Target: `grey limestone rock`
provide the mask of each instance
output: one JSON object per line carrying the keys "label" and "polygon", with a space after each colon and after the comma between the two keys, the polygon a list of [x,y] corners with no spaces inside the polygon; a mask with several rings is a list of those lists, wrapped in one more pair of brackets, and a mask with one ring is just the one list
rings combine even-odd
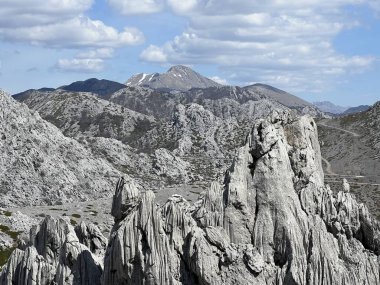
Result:
{"label": "grey limestone rock", "polygon": [[17,102],[8,95],[0,91],[0,151],[2,155],[0,161],[0,206],[38,205],[55,204],[92,199],[106,196],[111,194],[120,172],[113,167],[104,159],[94,157],[90,149],[86,148],[75,140],[64,136],[59,129],[42,119],[38,113],[29,109],[23,104]]}
{"label": "grey limestone rock", "polygon": [[[23,284],[37,285],[44,284],[100,284],[100,279],[102,272],[102,263],[100,259],[91,253],[90,248],[81,243],[76,234],[73,227],[65,219],[56,219],[49,216],[38,226],[33,228],[30,233],[30,241],[20,249],[16,249],[12,254],[6,265],[2,269],[0,276],[0,285]],[[87,233],[86,243],[92,245],[98,244],[98,250],[102,247],[103,252],[105,248],[104,238],[94,224],[88,226],[82,223],[80,227],[88,232],[96,233],[91,236]],[[84,235],[83,231],[80,231],[82,241]],[[103,240],[103,245],[98,243],[99,240]]]}
{"label": "grey limestone rock", "polygon": [[122,209],[123,215],[116,211],[116,223],[113,229],[105,260],[104,284],[332,284],[336,285],[361,284],[379,284],[379,224],[369,213],[365,206],[358,203],[350,193],[342,191],[335,195],[324,182],[316,125],[309,116],[299,118],[285,113],[275,113],[265,119],[255,122],[251,134],[247,137],[246,144],[238,150],[233,164],[226,174],[224,185],[213,183],[208,191],[193,206],[180,196],[174,196],[163,206],[156,205],[153,192],[140,193],[131,184],[118,187],[114,198],[123,197],[123,202],[113,201]]}

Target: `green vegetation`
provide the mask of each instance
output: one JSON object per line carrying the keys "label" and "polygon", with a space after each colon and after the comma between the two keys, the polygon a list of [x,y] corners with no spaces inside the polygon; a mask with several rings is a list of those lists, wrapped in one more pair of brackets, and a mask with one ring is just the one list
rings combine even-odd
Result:
{"label": "green vegetation", "polygon": [[8,211],[3,211],[2,213],[3,215],[8,217],[12,216],[12,212]]}
{"label": "green vegetation", "polygon": [[72,226],[76,226],[77,225],[77,221],[73,219],[70,219],[70,222]]}
{"label": "green vegetation", "polygon": [[3,249],[5,250],[0,250],[0,268],[7,263],[8,258],[9,258],[12,253],[16,248],[17,247],[10,247],[12,248]]}
{"label": "green vegetation", "polygon": [[[17,246],[14,245],[13,247],[4,249],[5,250],[0,250],[0,267],[1,267],[5,264],[12,253],[16,248]],[[21,232],[12,231],[8,226],[0,224],[0,231],[9,236],[13,239],[14,243],[16,244],[17,239],[19,235]],[[11,216],[11,214],[9,211],[8,214],[9,212]]]}
{"label": "green vegetation", "polygon": [[16,241],[18,236],[21,232],[11,231],[9,227],[5,225],[0,224],[0,231],[6,234],[11,237],[14,241]]}
{"label": "green vegetation", "polygon": [[81,215],[75,213],[71,215],[73,217],[78,219],[81,218]]}

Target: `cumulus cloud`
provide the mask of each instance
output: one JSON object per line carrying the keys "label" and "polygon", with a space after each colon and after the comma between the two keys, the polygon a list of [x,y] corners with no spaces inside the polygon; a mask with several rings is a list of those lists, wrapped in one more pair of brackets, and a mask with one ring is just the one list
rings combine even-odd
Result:
{"label": "cumulus cloud", "polygon": [[164,4],[163,0],[108,0],[109,5],[119,12],[120,13],[124,15],[139,14],[145,14],[154,13],[158,12],[162,10],[164,6]]}
{"label": "cumulus cloud", "polygon": [[179,0],[167,0],[168,5],[177,13],[181,14],[185,14],[190,12],[197,7],[198,3],[199,5],[198,0],[185,0],[187,1]]}
{"label": "cumulus cloud", "polygon": [[162,63],[167,62],[167,56],[164,51],[164,50],[154,45],[151,45],[143,51],[140,56],[140,59],[146,61],[158,63]]}
{"label": "cumulus cloud", "polygon": [[27,27],[20,27],[9,29],[0,29],[0,34],[2,34],[3,38],[9,41],[19,41],[28,42],[32,44],[57,48],[99,47],[119,47],[125,45],[130,45],[142,43],[144,40],[144,36],[139,30],[132,28],[126,28],[120,32],[114,28],[106,25],[101,21],[93,20],[84,16],[78,16],[78,17],[63,21],[47,25]]}
{"label": "cumulus cloud", "polygon": [[0,39],[12,42],[26,42],[35,45],[52,48],[117,48],[122,46],[139,44],[144,42],[144,37],[141,31],[135,28],[127,27],[122,30],[118,30],[110,26],[99,20],[95,20],[85,16],[85,12],[89,10],[95,0],[0,0],[1,7],[0,12]]}
{"label": "cumulus cloud", "polygon": [[221,78],[218,76],[214,76],[210,78],[212,80],[222,85],[228,85],[228,83],[226,79]]}
{"label": "cumulus cloud", "polygon": [[55,66],[58,70],[68,72],[93,73],[99,72],[104,69],[104,61],[101,59],[81,59],[75,58],[73,59],[60,59]]}
{"label": "cumulus cloud", "polygon": [[150,46],[141,53],[141,59],[149,62],[193,64],[210,64],[217,65],[231,83],[244,84],[251,82],[264,82],[297,91],[313,90],[319,91],[340,76],[350,73],[363,71],[374,63],[374,58],[365,56],[345,56],[339,53],[334,49],[333,40],[341,31],[361,25],[358,21],[344,16],[343,9],[348,5],[372,4],[365,0],[339,0],[335,1],[321,0],[308,0],[304,1],[288,0],[255,1],[237,0],[221,0],[217,1],[199,0],[184,1],[174,0],[166,0],[173,11],[187,17],[189,21],[189,26],[184,32],[161,46]]}
{"label": "cumulus cloud", "polygon": [[101,58],[103,59],[112,58],[114,53],[114,49],[112,48],[101,48],[97,49],[89,50],[82,52],[78,53],[76,57],[79,58],[85,59],[86,58]]}
{"label": "cumulus cloud", "polygon": [[0,27],[3,28],[20,27],[40,25],[55,23],[60,21],[69,19],[81,14],[89,9],[93,5],[93,0],[64,0],[60,1],[56,0],[0,0],[1,7],[0,12]]}

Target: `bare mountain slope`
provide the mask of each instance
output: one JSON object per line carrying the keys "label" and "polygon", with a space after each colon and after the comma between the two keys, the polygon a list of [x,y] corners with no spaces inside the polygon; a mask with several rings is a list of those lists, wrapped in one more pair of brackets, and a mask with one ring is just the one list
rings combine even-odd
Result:
{"label": "bare mountain slope", "polygon": [[152,116],[147,116],[128,109],[124,107],[99,98],[92,93],[74,92],[70,92],[58,89],[53,91],[43,92],[34,91],[23,97],[21,101],[26,104],[32,109],[39,112],[41,116],[61,129],[65,136],[77,137],[82,135],[96,137],[114,138],[124,142],[137,139],[148,130],[153,127],[155,120]]}
{"label": "bare mountain slope", "polygon": [[95,158],[89,149],[85,148],[75,140],[66,137],[56,127],[42,119],[36,112],[29,109],[23,104],[18,103],[7,94],[0,92],[0,151],[1,155],[0,166],[0,206],[15,205],[25,205],[54,204],[72,201],[80,201],[109,195],[113,185],[120,173],[103,159]]}
{"label": "bare mountain slope", "polygon": [[318,122],[320,131],[319,136],[322,146],[322,155],[331,166],[331,172],[334,174],[329,176],[331,185],[338,183],[340,177],[344,174],[352,186],[352,190],[358,197],[361,201],[366,202],[373,212],[380,218],[380,118],[380,103],[378,102],[367,111],[336,118],[330,120],[325,119]]}
{"label": "bare mountain slope", "polygon": [[143,73],[132,76],[125,84],[129,86],[134,86],[149,87],[154,89],[175,90],[184,91],[189,90],[193,88],[205,88],[215,86],[221,86],[220,84],[213,81],[205,77],[194,71],[190,68],[182,65],[172,66],[166,73],[161,74],[157,73],[151,74],[145,74]]}

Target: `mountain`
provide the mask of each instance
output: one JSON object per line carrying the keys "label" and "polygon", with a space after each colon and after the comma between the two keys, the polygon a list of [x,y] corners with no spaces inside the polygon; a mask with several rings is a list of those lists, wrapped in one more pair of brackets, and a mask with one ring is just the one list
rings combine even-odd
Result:
{"label": "mountain", "polygon": [[352,191],[357,195],[359,200],[366,203],[373,213],[380,217],[379,195],[380,185],[380,102],[378,102],[367,111],[362,112],[339,117],[332,119],[325,119],[318,121],[319,129],[319,138],[321,142],[321,146],[322,154],[325,160],[325,167],[329,166],[328,173],[329,182],[332,185],[339,183],[339,178],[344,177],[352,184]]}
{"label": "mountain", "polygon": [[361,106],[353,107],[352,107],[348,109],[343,112],[343,115],[347,115],[361,112],[367,111],[372,106],[364,105],[359,105]]}
{"label": "mountain", "polygon": [[103,79],[101,80],[95,78],[91,78],[84,81],[78,81],[65,86],[59,87],[59,89],[62,89],[67,91],[80,92],[90,92],[96,94],[100,97],[106,99],[108,99],[111,94],[125,87],[126,86],[120,83],[108,80]]}
{"label": "mountain", "polygon": [[0,207],[19,205],[29,205],[60,204],[75,201],[81,201],[109,195],[115,180],[121,173],[114,168],[105,160],[94,157],[90,149],[86,148],[75,140],[64,136],[58,128],[42,119],[38,113],[29,109],[23,104],[18,103],[10,96],[0,91],[0,151],[1,155],[0,166]]}
{"label": "mountain", "polygon": [[105,100],[101,99],[93,94],[84,92],[71,92],[58,89],[53,91],[35,91],[25,95],[21,98],[16,97],[20,101],[39,113],[41,117],[59,127],[64,135],[70,137],[77,137],[81,135],[96,137],[114,138],[123,142],[138,139],[140,135],[151,129],[155,122],[154,117],[141,114]]}
{"label": "mountain", "polygon": [[213,81],[205,77],[194,71],[190,68],[182,65],[172,66],[166,73],[161,74],[157,73],[151,74],[145,74],[143,73],[132,76],[126,83],[127,86],[135,86],[148,87],[153,89],[186,91],[195,88],[203,88],[221,86],[220,84]]}
{"label": "mountain", "polygon": [[334,104],[328,101],[322,101],[320,102],[314,102],[313,104],[322,111],[325,112],[333,114],[339,114],[343,113],[347,110],[351,108],[349,107],[345,107],[337,105]]}
{"label": "mountain", "polygon": [[324,113],[311,104],[299,98],[284,91],[268,86],[264,85],[247,87],[225,86],[211,87],[199,89],[192,89],[187,91],[177,92],[170,92],[162,90],[153,90],[141,87],[130,87],[117,91],[111,96],[109,100],[122,105],[133,110],[150,115],[157,115],[161,117],[167,117],[171,115],[176,104],[185,104],[196,103],[202,105],[209,104],[210,102],[229,101],[233,101],[239,104],[244,104],[250,101],[271,100],[276,107],[280,104],[284,106],[295,110],[301,114],[309,114],[316,117],[324,117]]}
{"label": "mountain", "polygon": [[122,178],[118,181],[110,210],[115,221],[106,247],[104,239],[95,226],[83,224],[74,228],[64,219],[45,218],[38,227],[32,230],[29,239],[20,249],[16,249],[0,273],[0,284],[101,284],[105,285],[150,284],[313,284],[379,284],[380,224],[371,215],[365,205],[359,204],[351,194],[349,185],[342,183],[339,193],[334,194],[324,182],[316,123],[308,116],[298,117],[286,112],[271,115],[254,121],[244,144],[238,149],[231,165],[219,182],[213,182],[194,204],[179,195],[173,195],[162,205],[157,204],[153,191],[141,192],[134,181],[129,178]]}
{"label": "mountain", "polygon": [[312,106],[312,104],[300,98],[277,88],[268,85],[257,83],[259,84],[256,84],[244,87],[245,90],[249,90],[254,92],[265,97],[269,98],[282,104],[289,107],[303,107]]}

